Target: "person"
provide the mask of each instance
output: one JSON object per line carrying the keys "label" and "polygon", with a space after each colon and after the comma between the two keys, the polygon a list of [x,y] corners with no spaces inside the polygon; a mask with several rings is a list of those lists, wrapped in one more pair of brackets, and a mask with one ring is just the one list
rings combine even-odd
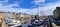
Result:
{"label": "person", "polygon": [[49,22],[51,26],[52,27],[60,27],[60,7],[56,7],[56,8],[53,12],[53,18],[51,18],[50,17]]}

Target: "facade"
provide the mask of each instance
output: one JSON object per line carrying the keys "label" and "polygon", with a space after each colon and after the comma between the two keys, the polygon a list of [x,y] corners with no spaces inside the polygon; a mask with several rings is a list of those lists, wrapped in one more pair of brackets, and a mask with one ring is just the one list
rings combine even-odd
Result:
{"label": "facade", "polygon": [[23,13],[17,13],[16,15],[16,19],[19,19],[20,20],[22,24],[26,23],[31,20],[31,19],[30,15]]}
{"label": "facade", "polygon": [[22,24],[23,22],[23,24],[31,20],[31,16],[27,14],[23,13],[19,13],[11,12],[0,12],[0,19],[4,18],[2,19],[6,18],[4,19],[9,18],[7,19],[12,18],[13,18],[17,19],[21,21]]}
{"label": "facade", "polygon": [[1,23],[0,27],[6,27],[5,19],[4,16],[4,12],[0,12],[0,23]]}
{"label": "facade", "polygon": [[4,12],[0,12],[0,19],[4,19]]}
{"label": "facade", "polygon": [[15,15],[16,17],[16,13],[14,12],[5,12],[4,15],[5,18],[16,18]]}

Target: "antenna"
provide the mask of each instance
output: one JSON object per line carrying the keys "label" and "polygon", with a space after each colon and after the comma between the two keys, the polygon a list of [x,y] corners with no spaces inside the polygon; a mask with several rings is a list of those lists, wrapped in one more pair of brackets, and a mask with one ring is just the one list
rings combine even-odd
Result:
{"label": "antenna", "polygon": [[33,14],[33,8],[32,10],[32,16]]}

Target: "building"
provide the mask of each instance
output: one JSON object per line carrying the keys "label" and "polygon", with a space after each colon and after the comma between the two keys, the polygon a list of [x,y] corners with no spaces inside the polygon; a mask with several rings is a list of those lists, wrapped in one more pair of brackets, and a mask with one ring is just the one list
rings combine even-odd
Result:
{"label": "building", "polygon": [[26,23],[31,20],[31,19],[30,15],[23,13],[19,13],[15,16],[19,19],[20,19],[21,23],[24,23],[22,24]]}
{"label": "building", "polygon": [[21,13],[9,12],[0,12],[0,19],[4,19],[9,18],[7,19],[12,18],[14,18],[21,21],[21,23],[25,23],[29,21],[31,21],[31,16],[29,14]]}
{"label": "building", "polygon": [[0,17],[1,23],[2,21],[1,27],[6,27],[5,19],[4,16],[4,12],[0,12]]}
{"label": "building", "polygon": [[16,18],[16,13],[14,12],[4,12],[4,17],[7,18]]}
{"label": "building", "polygon": [[4,19],[4,12],[0,12],[0,20],[3,19]]}

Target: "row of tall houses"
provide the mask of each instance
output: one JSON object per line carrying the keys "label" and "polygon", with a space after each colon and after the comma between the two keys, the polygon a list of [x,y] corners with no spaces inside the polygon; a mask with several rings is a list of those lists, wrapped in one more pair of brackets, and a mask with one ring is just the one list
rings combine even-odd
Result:
{"label": "row of tall houses", "polygon": [[24,13],[20,13],[12,12],[0,12],[0,19],[11,18],[19,19],[21,22],[22,23],[29,21],[30,21],[31,18],[30,15]]}
{"label": "row of tall houses", "polygon": [[0,20],[3,19],[4,19],[4,12],[0,12]]}
{"label": "row of tall houses", "polygon": [[4,18],[16,18],[16,13],[14,12],[4,12]]}

